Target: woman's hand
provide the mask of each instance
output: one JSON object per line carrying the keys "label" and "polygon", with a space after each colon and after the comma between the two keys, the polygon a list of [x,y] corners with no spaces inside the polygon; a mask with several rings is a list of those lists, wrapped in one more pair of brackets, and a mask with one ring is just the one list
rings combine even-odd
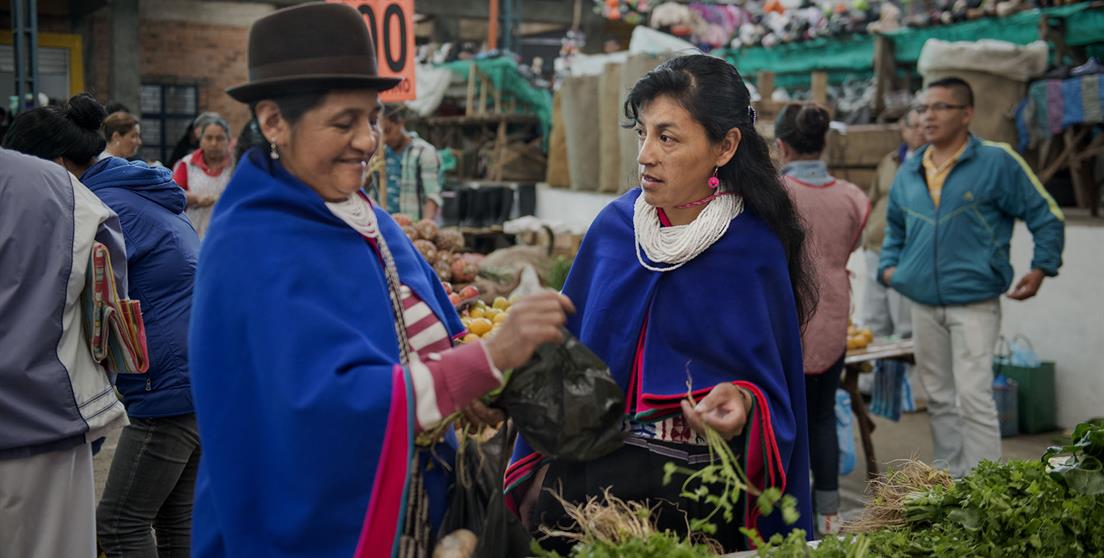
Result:
{"label": "woman's hand", "polygon": [[722,383],[714,387],[696,406],[692,406],[688,400],[683,400],[681,404],[685,418],[692,428],[701,435],[705,436],[705,424],[717,432],[726,440],[730,440],[741,433],[746,425],[748,413],[751,407],[751,397],[747,392],[730,383]]}
{"label": "woman's hand", "polygon": [[207,195],[201,195],[188,193],[187,196],[187,206],[193,208],[201,208],[213,205],[217,200],[217,196]]}
{"label": "woman's hand", "polygon": [[562,327],[566,322],[566,315],[575,311],[574,306],[568,298],[555,291],[546,291],[522,298],[513,304],[506,320],[494,336],[485,342],[485,346],[495,367],[505,371],[527,363],[537,348],[545,343],[558,343],[563,341]]}
{"label": "woman's hand", "polygon": [[496,427],[505,420],[505,415],[501,410],[489,408],[478,400],[477,400],[461,410],[462,415],[465,423],[473,427],[477,430],[482,430],[485,426]]}

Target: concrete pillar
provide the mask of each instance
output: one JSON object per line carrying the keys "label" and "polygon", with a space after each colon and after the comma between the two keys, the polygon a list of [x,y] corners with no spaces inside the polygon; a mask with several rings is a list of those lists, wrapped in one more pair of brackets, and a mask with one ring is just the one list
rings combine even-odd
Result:
{"label": "concrete pillar", "polygon": [[123,103],[135,113],[140,113],[140,41],[138,28],[139,20],[139,0],[111,0],[110,11],[111,31],[109,100]]}

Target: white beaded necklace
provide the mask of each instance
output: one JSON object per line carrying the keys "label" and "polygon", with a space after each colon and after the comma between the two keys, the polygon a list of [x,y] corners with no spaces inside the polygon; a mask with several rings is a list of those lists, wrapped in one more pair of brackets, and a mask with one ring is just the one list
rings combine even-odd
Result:
{"label": "white beaded necklace", "polygon": [[355,193],[346,200],[338,202],[324,202],[330,211],[359,233],[370,238],[377,238],[379,234],[378,221],[370,203]]}
{"label": "white beaded necklace", "polygon": [[[713,199],[689,225],[661,227],[657,209],[646,202],[642,193],[635,202],[633,218],[636,253],[639,263],[648,270],[662,272],[677,269],[704,252],[725,234],[732,220],[743,211],[743,199],[735,194]],[[668,264],[668,267],[657,267],[646,262],[641,254],[641,248],[651,262]]]}

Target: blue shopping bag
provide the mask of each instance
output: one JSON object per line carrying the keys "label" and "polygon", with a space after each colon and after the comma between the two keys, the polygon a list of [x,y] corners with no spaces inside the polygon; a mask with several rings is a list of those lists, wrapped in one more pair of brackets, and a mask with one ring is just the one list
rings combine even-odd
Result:
{"label": "blue shopping bag", "polygon": [[853,432],[853,419],[850,396],[844,389],[837,389],[835,408],[837,433],[839,448],[839,476],[846,476],[854,469],[856,461],[856,451]]}

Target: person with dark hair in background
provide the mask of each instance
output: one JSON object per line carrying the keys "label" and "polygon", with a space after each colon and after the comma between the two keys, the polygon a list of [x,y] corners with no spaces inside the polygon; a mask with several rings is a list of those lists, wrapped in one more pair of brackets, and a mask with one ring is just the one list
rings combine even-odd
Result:
{"label": "person with dark hair in background", "polygon": [[562,341],[561,327],[572,304],[557,292],[543,292],[517,301],[496,337],[486,341],[453,346],[463,327],[436,274],[388,214],[361,193],[364,167],[381,145],[379,92],[398,85],[399,78],[378,76],[373,43],[360,13],[345,4],[309,3],[274,12],[254,22],[249,34],[249,82],[229,89],[227,94],[251,107],[268,146],[246,152],[214,213],[201,255],[189,339],[197,409],[204,454],[196,493],[195,557],[243,556],[332,558],[430,555],[447,504],[448,478],[436,459],[449,460],[442,444],[415,436],[432,430],[456,411],[485,421],[501,420],[478,399],[504,382],[500,371],[524,365],[539,345]]}
{"label": "person with dark hair in background", "polygon": [[1014,300],[1025,300],[1036,295],[1045,277],[1057,276],[1064,243],[1064,214],[1022,158],[1007,144],[983,140],[968,131],[974,112],[974,95],[967,81],[952,77],[930,82],[912,110],[919,114],[926,145],[901,167],[891,188],[886,231],[878,271],[879,280],[911,300],[917,374],[928,396],[935,462],[956,477],[967,475],[981,460],[999,461],[1001,454],[999,423],[992,387],[992,362],[1000,328],[1000,297],[1012,284],[1014,271],[1009,260],[1009,247],[1015,219],[1024,219],[1035,243],[1031,269],[1007,295]]}
{"label": "person with dark hair in background", "polygon": [[236,165],[248,151],[254,147],[263,147],[267,145],[264,137],[256,120],[252,118],[242,129],[239,134],[235,143],[234,152],[234,164]]}
{"label": "person with dark hair in background", "polygon": [[602,495],[607,486],[616,497],[656,505],[658,527],[686,534],[689,519],[706,517],[713,505],[683,498],[679,481],[664,485],[664,466],[673,459],[679,466],[698,470],[711,461],[704,430],[707,425],[731,443],[755,491],[775,487],[797,499],[800,518],[795,526],[786,525],[779,512],[762,518],[754,510],[745,516],[742,505],[733,521],[719,520],[714,537],[730,552],[749,546],[738,527],[758,528],[765,538],[797,527],[811,533],[807,425],[800,328],[816,306],[816,294],[805,252],[805,234],[796,210],[770,158],[767,144],[755,130],[749,92],[736,68],[718,57],[694,54],[666,61],[634,84],[623,109],[639,140],[640,185],[605,207],[588,230],[563,291],[578,307],[566,327],[609,365],[611,373],[627,393],[624,448],[584,464],[552,460],[519,441],[506,474],[507,498],[528,526],[555,525],[566,519],[561,504],[544,489],[557,490],[571,503]]}
{"label": "person with dark hair in background", "polygon": [[0,107],[0,141],[6,134],[6,132],[10,124],[10,119],[11,115],[7,109],[3,107]]}
{"label": "person with dark hair in background", "polygon": [[[0,315],[6,321],[0,329],[0,456],[0,555],[25,558],[92,558],[96,556],[95,492],[91,442],[126,423],[125,410],[114,394],[111,376],[96,360],[83,333],[82,293],[94,280],[87,274],[94,243],[102,243],[117,264],[113,268],[117,291],[125,298],[127,285],[124,241],[117,216],[61,165],[0,148],[0,282]],[[103,141],[90,138],[74,138],[71,147],[89,160],[101,152]]]}
{"label": "person with dark hair in background", "polygon": [[219,115],[213,112],[203,112],[194,118],[189,124],[174,147],[172,152],[164,165],[168,168],[175,169],[178,162],[186,156],[199,148],[199,129]]}
{"label": "person with dark hair in background", "polygon": [[111,113],[104,119],[103,128],[103,134],[107,142],[107,146],[101,157],[112,156],[123,158],[128,160],[136,156],[142,144],[140,125],[139,120],[132,114],[120,111]]}
{"label": "person with dark hair in background", "polygon": [[168,159],[164,162],[164,166],[171,169],[175,168],[177,163],[187,155],[191,153],[198,148],[198,138],[196,137],[195,124],[193,120],[187,127],[175,145]]}
{"label": "person with dark hair in background", "polygon": [[186,193],[188,209],[187,215],[200,237],[204,237],[209,224],[213,207],[225,189],[233,173],[234,161],[231,156],[229,142],[231,134],[228,122],[216,113],[207,112],[196,119],[196,130],[200,147],[177,162],[173,172],[173,177],[176,182]]}
{"label": "person with dark hair in background", "polygon": [[776,117],[774,130],[785,183],[806,226],[807,242],[819,288],[818,305],[802,334],[806,399],[808,407],[810,458],[813,475],[813,500],[817,531],[824,536],[840,532],[838,483],[839,469],[839,451],[835,413],[836,394],[843,369],[851,305],[850,294],[850,279],[847,265],[850,254],[858,248],[871,207],[870,203],[859,187],[830,175],[826,164],[821,158],[830,124],[830,116],[827,110],[815,104],[791,104],[784,107]]}
{"label": "person with dark hair in background", "polygon": [[439,171],[440,165],[437,149],[413,132],[406,129],[404,110],[401,105],[387,105],[385,109],[381,125],[386,161],[386,199],[379,200],[391,214],[401,213],[415,220],[426,219],[435,220],[442,203],[441,192],[442,188]]}
{"label": "person with dark hair in background", "polygon": [[[187,337],[193,281],[200,241],[184,215],[185,197],[167,169],[113,157],[95,160],[106,144],[100,131],[105,115],[103,107],[87,93],[71,98],[67,110],[43,108],[20,113],[6,142],[12,149],[61,163],[118,215],[125,241],[130,297],[140,300],[151,362],[146,375],[120,374],[115,382],[132,423],[122,430],[97,515],[99,541],[107,556],[186,556],[189,552],[192,499],[200,452],[188,370]],[[156,530],[156,545],[150,532]]]}
{"label": "person with dark hair in background", "polygon": [[[120,102],[116,101],[109,101],[105,106],[106,113],[110,115],[117,112],[121,112],[131,114],[131,111],[128,106]],[[106,139],[110,141],[110,137]]]}
{"label": "person with dark hair in background", "polygon": [[894,335],[904,338],[911,337],[912,326],[911,321],[910,302],[896,291],[887,288],[877,279],[877,269],[886,227],[886,213],[889,201],[889,193],[900,166],[910,159],[924,143],[919,114],[910,110],[899,122],[902,143],[880,161],[874,178],[867,193],[873,206],[872,212],[863,235],[863,247],[867,270],[864,281],[861,325],[869,328],[876,337]]}

